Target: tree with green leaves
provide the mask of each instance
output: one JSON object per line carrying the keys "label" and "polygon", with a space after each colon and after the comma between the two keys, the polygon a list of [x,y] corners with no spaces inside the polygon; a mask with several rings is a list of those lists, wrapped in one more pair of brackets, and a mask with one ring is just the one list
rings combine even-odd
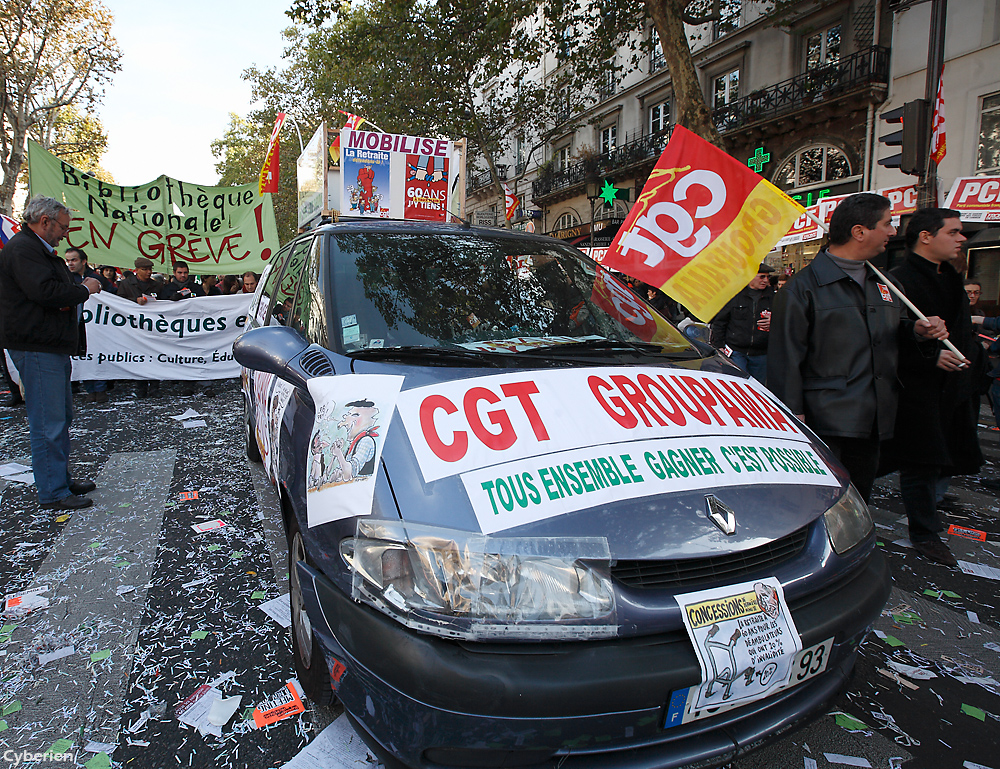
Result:
{"label": "tree with green leaves", "polygon": [[0,136],[0,165],[4,174],[0,186],[0,212],[10,215],[15,187],[25,159],[28,137],[32,136],[44,144],[48,128],[55,130],[61,111],[72,105],[82,114],[87,114],[102,97],[104,87],[120,66],[121,53],[111,32],[113,16],[98,0],[5,0],[0,6],[0,90],[2,121]]}
{"label": "tree with green leaves", "polygon": [[[288,14],[308,27],[290,32],[289,77],[308,101],[328,117],[340,108],[369,118],[386,131],[469,139],[469,159],[482,161],[491,172],[497,194],[503,195],[497,164],[517,134],[531,126],[554,126],[561,106],[555,95],[565,84],[565,76],[543,77],[541,64],[548,32],[533,0],[364,0],[350,4],[321,0],[296,0]],[[265,86],[264,78],[281,79],[274,71],[256,74],[258,85]]]}

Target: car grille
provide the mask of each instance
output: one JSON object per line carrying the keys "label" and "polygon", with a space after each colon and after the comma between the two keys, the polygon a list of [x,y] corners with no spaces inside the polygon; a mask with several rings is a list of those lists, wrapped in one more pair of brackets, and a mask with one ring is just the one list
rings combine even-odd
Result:
{"label": "car grille", "polygon": [[808,536],[808,526],[785,537],[745,551],[701,558],[666,560],[619,560],[611,569],[611,575],[620,582],[630,587],[643,588],[675,589],[710,583],[731,583],[746,576],[770,570],[801,552]]}
{"label": "car grille", "polygon": [[334,375],[334,368],[325,354],[318,350],[307,350],[301,357],[299,363],[302,370],[311,377]]}

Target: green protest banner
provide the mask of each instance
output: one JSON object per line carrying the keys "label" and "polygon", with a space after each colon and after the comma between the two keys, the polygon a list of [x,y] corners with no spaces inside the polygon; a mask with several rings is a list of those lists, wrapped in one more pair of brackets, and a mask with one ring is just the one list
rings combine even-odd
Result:
{"label": "green protest banner", "polygon": [[187,261],[193,274],[239,274],[250,270],[259,273],[279,247],[270,193],[258,194],[257,183],[228,187],[213,187],[186,183],[163,175],[150,183],[134,186],[108,184],[52,155],[35,142],[28,141],[29,187],[32,195],[41,194],[58,199],[71,209],[72,219],[65,247],[85,248],[91,266],[106,264],[132,269],[136,257],[145,256],[155,263],[157,271],[169,273],[175,260]]}

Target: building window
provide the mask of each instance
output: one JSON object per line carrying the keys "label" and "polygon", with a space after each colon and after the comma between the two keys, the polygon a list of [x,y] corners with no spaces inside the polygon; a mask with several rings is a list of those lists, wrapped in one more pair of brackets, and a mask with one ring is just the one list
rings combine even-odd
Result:
{"label": "building window", "polygon": [[713,96],[713,108],[719,108],[730,104],[736,101],[739,97],[739,79],[740,73],[738,68],[723,75],[719,76],[714,79]]}
{"label": "building window", "polygon": [[713,24],[713,40],[717,40],[723,36],[732,32],[739,28],[741,17],[741,0],[720,0],[720,19]]}
{"label": "building window", "polygon": [[601,132],[601,154],[608,154],[617,148],[617,124],[605,127]]}
{"label": "building window", "polygon": [[835,64],[840,61],[841,47],[841,25],[837,24],[814,34],[808,37],[806,41],[806,68],[810,69]]}
{"label": "building window", "polygon": [[568,167],[570,160],[570,145],[567,144],[556,151],[556,170],[560,171],[564,170]]}
{"label": "building window", "polygon": [[1000,92],[984,97],[982,105],[977,160],[977,173],[994,172],[1000,169]]}
{"label": "building window", "polygon": [[615,95],[617,88],[617,74],[614,67],[614,61],[612,60],[606,63],[604,71],[601,73],[598,85],[598,90],[600,98],[605,99]]}
{"label": "building window", "polygon": [[848,178],[853,174],[846,153],[836,147],[827,145],[804,148],[787,160],[779,169],[775,177],[775,184],[785,191]]}
{"label": "building window", "polygon": [[579,221],[573,213],[565,213],[558,218],[556,222],[556,230],[562,230],[569,229],[578,225],[579,225]]}
{"label": "building window", "polygon": [[557,106],[556,123],[561,123],[566,122],[570,116],[570,99],[571,93],[569,88],[566,87],[559,90],[559,103]]}
{"label": "building window", "polygon": [[651,47],[650,52],[650,74],[651,74],[665,67],[665,59],[657,30],[654,26],[651,31],[650,42]]}
{"label": "building window", "polygon": [[668,99],[653,105],[649,109],[649,134],[656,134],[668,127],[670,118],[670,103]]}

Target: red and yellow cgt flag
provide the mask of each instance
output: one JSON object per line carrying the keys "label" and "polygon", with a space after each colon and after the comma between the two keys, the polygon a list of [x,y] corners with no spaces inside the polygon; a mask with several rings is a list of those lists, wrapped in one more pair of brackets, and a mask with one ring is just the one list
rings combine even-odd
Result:
{"label": "red and yellow cgt flag", "polygon": [[678,125],[643,189],[603,260],[603,264],[659,288],[704,321],[710,319],[755,276],[763,258],[805,210],[787,195],[724,152]]}
{"label": "red and yellow cgt flag", "polygon": [[278,112],[272,132],[259,179],[259,194],[278,192],[280,157],[279,133],[286,116],[285,112]]}

